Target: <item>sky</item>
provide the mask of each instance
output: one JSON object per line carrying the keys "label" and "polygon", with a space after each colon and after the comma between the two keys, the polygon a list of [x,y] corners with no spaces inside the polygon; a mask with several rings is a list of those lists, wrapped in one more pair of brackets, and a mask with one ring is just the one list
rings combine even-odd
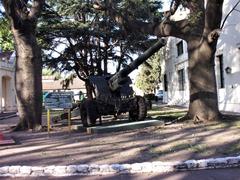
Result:
{"label": "sky", "polygon": [[161,1],[163,2],[163,11],[165,11],[169,10],[170,5],[171,1],[172,0],[165,0]]}

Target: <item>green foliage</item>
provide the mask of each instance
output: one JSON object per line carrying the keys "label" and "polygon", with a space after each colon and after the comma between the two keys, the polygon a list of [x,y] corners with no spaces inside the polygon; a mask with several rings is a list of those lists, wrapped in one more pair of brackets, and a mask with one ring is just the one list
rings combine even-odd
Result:
{"label": "green foliage", "polygon": [[42,75],[45,76],[50,76],[54,73],[53,72],[51,69],[45,68],[42,70]]}
{"label": "green foliage", "polygon": [[54,76],[56,80],[57,79],[60,79],[61,78],[61,74],[60,73],[53,70],[54,69],[47,68],[43,68],[42,71],[42,75],[45,76]]}
{"label": "green foliage", "polygon": [[152,109],[148,111],[148,116],[155,119],[164,120],[174,120],[178,118],[183,117],[187,112],[186,110],[182,110],[168,111],[163,111],[158,107],[153,107]]}
{"label": "green foliage", "polygon": [[4,17],[0,17],[0,49],[2,49],[4,51],[10,51],[14,49],[13,37],[11,32],[10,27],[9,21],[5,18]]}
{"label": "green foliage", "polygon": [[145,93],[153,93],[157,87],[160,81],[161,75],[161,60],[163,56],[163,50],[160,50],[160,51],[153,55],[146,63],[142,65],[142,68],[138,76],[137,75],[136,86],[140,89]]}
{"label": "green foliage", "polygon": [[148,20],[148,21],[152,19],[160,16],[160,11],[158,10],[162,7],[162,3],[160,1],[152,0],[147,1],[145,0],[123,0],[125,1],[120,1],[114,6],[117,6],[119,8],[119,12],[121,12],[125,14],[125,16],[132,17],[136,19],[144,20]]}
{"label": "green foliage", "polygon": [[112,2],[111,7],[108,1],[97,1],[108,8],[102,11],[94,8],[92,2],[85,0],[71,0],[67,1],[57,0],[48,0],[49,6],[45,8],[39,28],[38,37],[44,51],[44,65],[57,69],[60,71],[72,71],[77,73],[78,77],[82,77],[82,80],[87,79],[89,75],[95,74],[100,75],[107,72],[107,70],[102,68],[102,64],[112,61],[116,62],[118,65],[118,70],[131,59],[131,54],[144,50],[152,44],[145,43],[150,36],[142,33],[134,33],[125,29],[122,25],[117,22],[115,18],[116,14],[120,16],[125,15],[130,18],[140,19],[144,21],[153,21],[154,17],[159,15],[159,10],[162,4],[157,1],[136,0],[114,1]]}
{"label": "green foliage", "polygon": [[199,22],[199,19],[201,19],[203,15],[203,12],[200,10],[197,11],[193,14],[189,14],[188,19],[189,24],[193,27],[196,27],[197,24],[195,23]]}

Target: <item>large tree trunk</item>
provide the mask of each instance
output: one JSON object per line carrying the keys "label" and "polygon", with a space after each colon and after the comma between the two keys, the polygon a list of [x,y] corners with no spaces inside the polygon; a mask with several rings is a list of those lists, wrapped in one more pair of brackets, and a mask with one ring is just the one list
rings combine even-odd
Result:
{"label": "large tree trunk", "polygon": [[16,75],[15,79],[16,83],[17,104],[20,121],[16,129],[16,130],[23,129],[29,129],[38,130],[41,126],[42,102],[42,82],[41,78],[42,70],[41,55],[40,48],[38,47],[35,35],[33,33],[29,32],[25,34],[21,33],[20,31],[13,28],[13,33],[16,45]]}
{"label": "large tree trunk", "polygon": [[17,103],[19,116],[20,120],[15,130],[22,130],[26,129],[39,130],[41,127],[42,101],[42,68],[41,53],[37,43],[36,34],[37,21],[43,6],[45,0],[21,1],[15,1],[1,0],[2,3],[5,9],[7,15],[11,23],[11,29],[13,33],[15,43],[16,55],[16,67],[15,82],[17,98]]}
{"label": "large tree trunk", "polygon": [[[126,15],[124,16],[116,14],[114,17],[116,21],[124,26],[126,33],[131,32],[136,30],[142,32],[155,35],[159,37],[166,37],[171,36],[182,39],[187,41],[188,45],[189,63],[190,97],[190,102],[188,115],[192,118],[195,118],[201,120],[214,120],[219,118],[220,114],[218,108],[218,101],[216,85],[216,80],[214,66],[214,55],[216,50],[216,46],[219,35],[217,31],[221,26],[223,0],[190,0],[186,1],[176,0],[171,3],[170,11],[164,13],[165,17],[162,22],[145,22],[137,20],[133,20]],[[173,20],[176,18],[170,18],[171,15],[175,14],[180,5],[188,8],[190,13],[188,15],[186,19],[178,20]],[[112,13],[114,16],[114,9],[112,9]]]}
{"label": "large tree trunk", "polygon": [[207,39],[193,39],[188,42],[189,66],[190,101],[188,113],[188,116],[193,119],[202,121],[217,120],[219,119],[220,115],[218,107],[218,99],[216,85],[216,80],[214,66],[214,56],[216,49],[216,42],[212,44],[208,43]]}

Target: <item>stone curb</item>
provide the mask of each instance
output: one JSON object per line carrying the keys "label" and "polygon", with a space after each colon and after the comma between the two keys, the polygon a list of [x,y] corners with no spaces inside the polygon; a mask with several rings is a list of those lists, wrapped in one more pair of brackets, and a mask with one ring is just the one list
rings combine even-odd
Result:
{"label": "stone curb", "polygon": [[9,118],[16,117],[18,115],[16,114],[12,114],[12,115],[1,117],[0,116],[0,120],[8,119]]}
{"label": "stone curb", "polygon": [[223,168],[236,167],[240,167],[240,156],[235,157],[215,158],[207,159],[193,160],[189,160],[181,162],[180,161],[174,162],[163,162],[159,161],[129,164],[107,164],[103,165],[91,164],[70,165],[64,166],[54,166],[56,165],[48,166],[21,166],[17,165],[11,166],[4,166],[0,167],[0,177],[7,176],[16,177],[33,176],[31,177],[42,176],[63,176],[86,175],[102,175],[122,173],[134,174],[135,173],[164,173],[169,172],[190,170],[209,169]]}

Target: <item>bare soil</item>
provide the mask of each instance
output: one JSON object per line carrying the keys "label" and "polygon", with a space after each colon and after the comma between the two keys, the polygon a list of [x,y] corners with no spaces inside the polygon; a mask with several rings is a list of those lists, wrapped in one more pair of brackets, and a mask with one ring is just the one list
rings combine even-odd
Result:
{"label": "bare soil", "polygon": [[[200,123],[196,124],[191,121],[179,122],[164,126],[158,126],[128,131],[102,134],[88,134],[85,132],[73,132],[69,133],[67,126],[54,126],[49,137],[47,132],[12,132],[8,129],[17,123],[18,119],[16,118],[5,119],[0,121],[0,132],[3,132],[5,136],[12,137],[16,140],[17,144],[9,146],[0,146],[0,166],[9,165],[32,165],[36,166],[51,165],[64,165],[89,163],[94,164],[125,163],[131,163],[151,161],[178,161],[192,159],[198,159],[231,156],[236,156],[240,155],[240,121],[233,115],[221,122],[216,122]],[[175,107],[164,107],[161,112],[165,113],[182,111],[183,110]],[[46,117],[43,121],[46,122]]]}

